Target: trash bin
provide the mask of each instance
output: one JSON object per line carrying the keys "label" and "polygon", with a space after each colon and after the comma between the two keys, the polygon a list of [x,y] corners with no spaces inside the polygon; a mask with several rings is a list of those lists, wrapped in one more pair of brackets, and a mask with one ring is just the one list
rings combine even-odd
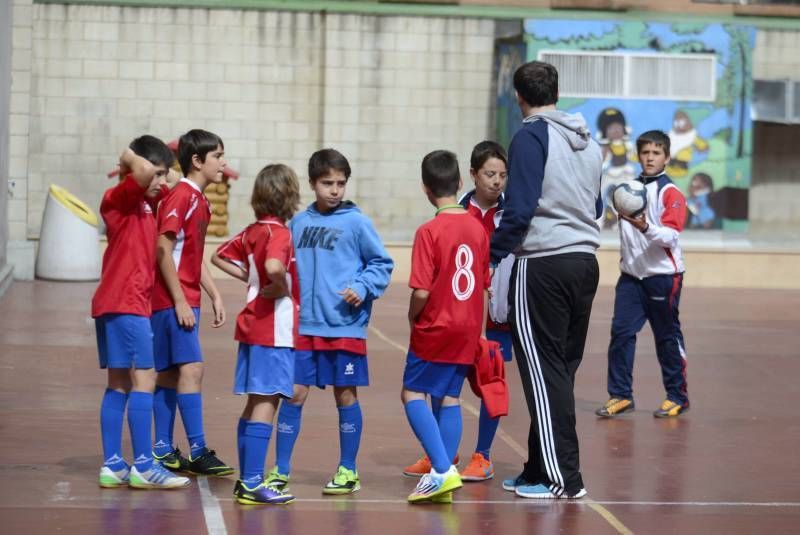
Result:
{"label": "trash bin", "polygon": [[98,217],[88,206],[66,190],[56,185],[51,185],[44,209],[35,272],[36,278],[64,281],[91,281],[99,279],[101,266],[99,250]]}

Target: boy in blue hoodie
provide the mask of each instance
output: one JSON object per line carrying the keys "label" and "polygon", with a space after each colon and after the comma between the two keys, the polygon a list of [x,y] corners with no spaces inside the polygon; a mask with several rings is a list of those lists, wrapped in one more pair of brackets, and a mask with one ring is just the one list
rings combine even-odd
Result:
{"label": "boy in blue hoodie", "polygon": [[283,489],[288,487],[291,454],[300,429],[301,413],[311,385],[321,388],[332,384],[339,414],[340,458],[337,472],[323,488],[323,494],[351,494],[361,489],[355,462],[362,433],[362,416],[357,395],[357,386],[368,386],[366,337],[373,301],[382,295],[389,283],[393,264],[370,220],[350,201],[342,200],[351,171],[347,158],[334,149],[324,149],[314,153],[309,160],[309,180],[317,198],[305,211],[295,216],[289,224],[295,249],[300,290],[300,322],[295,354],[295,381],[292,399],[281,404],[278,416],[276,450],[276,466],[268,473],[267,484]]}

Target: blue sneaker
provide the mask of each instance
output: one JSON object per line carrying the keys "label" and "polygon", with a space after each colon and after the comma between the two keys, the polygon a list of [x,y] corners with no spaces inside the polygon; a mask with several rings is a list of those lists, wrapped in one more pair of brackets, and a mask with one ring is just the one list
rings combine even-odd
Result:
{"label": "blue sneaker", "polygon": [[507,491],[511,492],[515,491],[517,487],[522,486],[529,486],[533,484],[528,481],[521,475],[520,475],[515,478],[511,479],[504,479],[502,483],[502,488]]}
{"label": "blue sneaker", "polygon": [[587,495],[587,491],[583,488],[573,495],[569,495],[565,493],[557,494],[553,492],[550,488],[542,484],[538,484],[534,485],[525,485],[517,486],[515,490],[515,494],[520,497],[534,499],[580,499]]}
{"label": "blue sneaker", "polygon": [[287,493],[273,487],[264,482],[262,482],[254,488],[249,488],[242,482],[235,490],[235,498],[238,503],[248,505],[262,505],[266,504],[275,505],[281,505],[290,503],[295,499],[293,495]]}

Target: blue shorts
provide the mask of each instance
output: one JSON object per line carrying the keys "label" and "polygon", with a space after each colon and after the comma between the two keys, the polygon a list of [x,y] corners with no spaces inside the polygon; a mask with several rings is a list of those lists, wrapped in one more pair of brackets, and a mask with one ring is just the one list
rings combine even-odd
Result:
{"label": "blue shorts", "polygon": [[330,350],[317,351],[295,350],[295,368],[294,383],[307,386],[314,385],[323,389],[326,385],[341,386],[369,386],[367,356],[344,351]]}
{"label": "blue shorts", "polygon": [[290,348],[253,345],[240,342],[236,367],[233,393],[238,394],[282,395],[287,398],[291,398],[293,394],[293,386],[295,362],[294,350]]}
{"label": "blue shorts", "polygon": [[188,330],[179,325],[174,307],[154,312],[151,317],[151,322],[153,334],[153,349],[156,371],[163,371],[177,365],[195,362],[203,362],[202,353],[199,340],[199,330],[200,308],[192,308],[196,319],[194,329]]}
{"label": "blue shorts", "polygon": [[432,362],[421,359],[409,350],[403,377],[403,386],[408,390],[429,394],[434,397],[440,398],[447,396],[459,398],[463,383],[471,367],[468,365]]}
{"label": "blue shorts", "polygon": [[95,319],[96,334],[100,368],[128,369],[132,368],[141,369],[149,369],[154,367],[153,346],[153,336],[149,319],[144,316],[125,314],[105,314]]}
{"label": "blue shorts", "polygon": [[510,331],[496,330],[486,330],[486,337],[488,340],[497,342],[501,345],[501,349],[504,361],[507,362],[513,360],[513,345],[512,334]]}

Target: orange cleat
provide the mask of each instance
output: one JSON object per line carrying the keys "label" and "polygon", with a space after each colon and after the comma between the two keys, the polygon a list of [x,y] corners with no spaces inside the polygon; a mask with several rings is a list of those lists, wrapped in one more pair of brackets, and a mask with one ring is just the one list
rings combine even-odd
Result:
{"label": "orange cleat", "polygon": [[475,452],[466,468],[461,473],[461,477],[463,481],[484,481],[494,477],[494,472],[493,463],[482,454],[477,452]]}

